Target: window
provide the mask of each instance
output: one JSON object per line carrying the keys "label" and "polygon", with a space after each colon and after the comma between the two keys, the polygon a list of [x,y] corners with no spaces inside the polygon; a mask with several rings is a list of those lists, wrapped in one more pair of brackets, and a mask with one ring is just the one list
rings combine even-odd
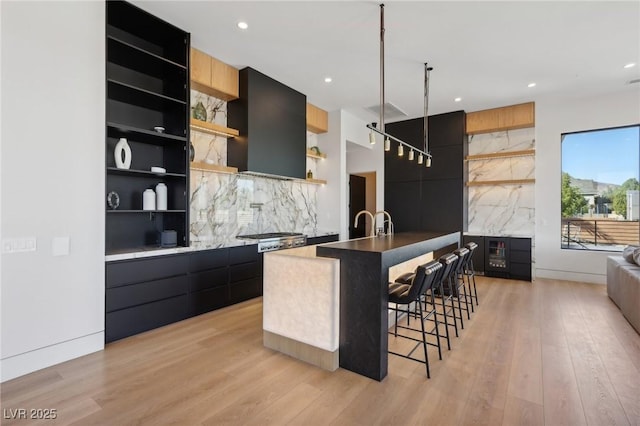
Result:
{"label": "window", "polygon": [[639,218],[640,160],[640,125],[562,134],[562,140],[561,215],[562,213],[561,247],[568,249],[622,251],[624,247],[631,244],[638,245],[640,238]]}

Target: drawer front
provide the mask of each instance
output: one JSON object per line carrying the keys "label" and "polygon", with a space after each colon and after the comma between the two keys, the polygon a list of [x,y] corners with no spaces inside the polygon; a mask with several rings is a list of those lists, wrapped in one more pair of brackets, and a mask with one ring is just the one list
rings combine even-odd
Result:
{"label": "drawer front", "polygon": [[333,235],[324,236],[316,237],[312,237],[307,239],[307,245],[313,245],[326,243],[331,242],[336,242],[339,240],[339,236],[340,235],[337,234]]}
{"label": "drawer front", "polygon": [[253,278],[262,276],[262,272],[261,265],[259,262],[250,263],[230,266],[229,271],[229,281],[230,283],[242,281],[247,280]]}
{"label": "drawer front", "polygon": [[229,287],[229,295],[231,303],[236,303],[253,298],[261,296],[262,292],[262,281],[260,277],[252,279],[230,284]]}
{"label": "drawer front", "polygon": [[227,285],[229,276],[229,267],[224,267],[207,271],[190,274],[190,291],[193,292]]}
{"label": "drawer front", "polygon": [[130,307],[173,297],[187,293],[187,289],[188,279],[186,275],[181,276],[118,287],[114,288],[110,288],[106,290],[106,312],[110,312]]}
{"label": "drawer front", "polygon": [[188,263],[187,255],[183,254],[179,255],[172,255],[141,259],[129,260],[118,262],[108,262],[106,265],[106,287],[111,288],[136,283],[155,280],[175,276],[182,275],[187,273]]}
{"label": "drawer front", "polygon": [[258,258],[258,250],[257,245],[253,244],[255,245],[232,247],[230,248],[229,255],[230,261],[228,262],[232,265],[239,264],[243,263],[256,262]]}
{"label": "drawer front", "polygon": [[510,238],[510,247],[512,250],[516,250],[531,251],[531,239],[529,238]]}
{"label": "drawer front", "polygon": [[189,254],[189,272],[196,272],[228,266],[229,262],[229,249],[225,248],[208,250],[193,252]]}
{"label": "drawer front", "polygon": [[516,279],[520,279],[528,281],[531,281],[531,263],[512,263],[510,266],[510,278]]}
{"label": "drawer front", "polygon": [[526,251],[512,250],[510,254],[510,259],[512,262],[525,263],[531,263],[531,253],[530,251]]}
{"label": "drawer front", "polygon": [[198,315],[217,309],[224,307],[229,305],[229,291],[228,286],[220,287],[196,292],[189,294],[190,315]]}
{"label": "drawer front", "polygon": [[165,325],[182,320],[187,318],[187,295],[181,296],[150,303],[106,314],[105,323],[105,339],[107,343]]}

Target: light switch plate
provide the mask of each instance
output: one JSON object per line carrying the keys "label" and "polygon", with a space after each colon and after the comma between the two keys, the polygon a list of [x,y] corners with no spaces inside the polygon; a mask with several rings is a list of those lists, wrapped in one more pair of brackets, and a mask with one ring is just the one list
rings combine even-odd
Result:
{"label": "light switch plate", "polygon": [[65,256],[69,254],[69,237],[54,237],[52,241],[52,252],[53,256]]}
{"label": "light switch plate", "polygon": [[37,242],[36,237],[24,237],[22,238],[7,238],[2,240],[2,253],[7,254],[11,253],[28,252],[32,252],[37,250]]}

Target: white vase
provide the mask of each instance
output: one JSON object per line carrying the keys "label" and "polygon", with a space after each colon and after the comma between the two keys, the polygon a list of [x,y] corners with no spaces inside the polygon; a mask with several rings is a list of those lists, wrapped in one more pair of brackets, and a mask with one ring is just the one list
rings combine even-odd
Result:
{"label": "white vase", "polygon": [[156,210],[156,197],[155,192],[151,189],[146,189],[143,193],[143,210]]}
{"label": "white vase", "polygon": [[167,210],[167,187],[164,183],[160,183],[156,185],[156,209],[159,210]]}
{"label": "white vase", "polygon": [[[116,167],[120,169],[129,169],[131,164],[131,160],[132,154],[131,149],[127,142],[127,138],[120,138],[114,149],[114,155]],[[124,158],[122,157],[124,153]]]}

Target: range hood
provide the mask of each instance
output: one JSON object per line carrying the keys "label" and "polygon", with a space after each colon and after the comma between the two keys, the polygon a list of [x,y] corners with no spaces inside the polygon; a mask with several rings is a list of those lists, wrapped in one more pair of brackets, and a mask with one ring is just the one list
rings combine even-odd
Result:
{"label": "range hood", "polygon": [[240,136],[228,140],[227,149],[227,165],[239,168],[239,172],[247,172],[257,175],[267,175],[298,179],[304,179],[306,175],[306,96],[252,68],[248,67],[239,71],[239,99],[229,102],[227,108],[227,124],[240,131]]}

